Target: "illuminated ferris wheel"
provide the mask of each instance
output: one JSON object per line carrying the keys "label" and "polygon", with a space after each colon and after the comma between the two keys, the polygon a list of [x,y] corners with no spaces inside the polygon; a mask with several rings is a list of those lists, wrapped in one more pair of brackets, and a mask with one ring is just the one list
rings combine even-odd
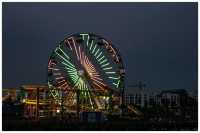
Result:
{"label": "illuminated ferris wheel", "polygon": [[51,54],[48,64],[48,85],[50,89],[51,95],[58,103],[62,100],[65,107],[72,110],[76,107],[78,101],[80,104],[80,110],[105,110],[111,107],[110,103],[116,105],[120,103],[119,99],[122,92],[124,88],[124,79],[125,71],[123,65],[122,60],[117,49],[113,46],[111,42],[97,35],[89,33],[82,33],[78,34],[74,34],[69,36],[62,41],[60,43]]}

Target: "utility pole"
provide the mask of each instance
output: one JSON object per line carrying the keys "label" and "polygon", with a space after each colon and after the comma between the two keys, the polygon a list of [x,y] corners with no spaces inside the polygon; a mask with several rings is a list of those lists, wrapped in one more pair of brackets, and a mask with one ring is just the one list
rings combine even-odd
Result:
{"label": "utility pole", "polygon": [[110,114],[113,110],[113,100],[112,95],[113,93],[111,89],[108,93],[109,97],[109,108],[108,106],[109,109]]}
{"label": "utility pole", "polygon": [[125,111],[125,90],[124,89],[126,88],[123,88],[122,91],[121,96],[122,94],[121,99],[121,112],[122,110],[121,115],[124,115]]}
{"label": "utility pole", "polygon": [[78,89],[76,90],[77,102],[77,108],[76,106],[77,110],[77,116],[79,120],[80,105],[80,90]]}
{"label": "utility pole", "polygon": [[38,120],[39,116],[39,88],[37,88],[36,91],[36,120]]}
{"label": "utility pole", "polygon": [[61,98],[61,120],[63,120],[64,109],[64,105],[62,104],[64,104],[64,100],[62,99],[64,99],[64,95],[62,90],[60,90]]}

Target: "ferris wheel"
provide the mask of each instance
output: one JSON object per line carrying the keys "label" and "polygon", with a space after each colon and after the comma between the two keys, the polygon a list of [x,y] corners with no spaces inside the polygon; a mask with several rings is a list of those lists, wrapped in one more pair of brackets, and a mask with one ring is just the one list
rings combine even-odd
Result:
{"label": "ferris wheel", "polygon": [[[113,46],[111,42],[104,38],[100,36],[94,34],[88,33],[80,33],[76,34],[72,34],[59,43],[57,47],[53,51],[50,57],[48,64],[48,85],[50,89],[51,95],[56,101],[63,100],[66,107],[74,107],[77,103],[77,96],[80,103],[85,106],[82,108],[89,110],[105,109],[108,102],[116,96],[120,96],[124,88],[124,80],[125,72],[122,60],[117,49]],[[119,104],[119,101],[116,102]]]}

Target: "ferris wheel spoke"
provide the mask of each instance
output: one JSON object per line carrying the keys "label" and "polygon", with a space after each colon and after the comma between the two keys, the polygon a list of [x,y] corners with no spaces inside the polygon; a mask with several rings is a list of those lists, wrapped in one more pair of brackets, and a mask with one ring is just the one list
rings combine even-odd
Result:
{"label": "ferris wheel spoke", "polygon": [[120,77],[108,77],[108,78],[116,80],[120,79]]}
{"label": "ferris wheel spoke", "polygon": [[75,73],[69,73],[72,79],[76,79],[78,82],[79,76]]}
{"label": "ferris wheel spoke", "polygon": [[63,76],[59,77],[56,77],[56,80],[64,79],[66,77],[61,77]]}
{"label": "ferris wheel spoke", "polygon": [[118,89],[120,81],[121,80],[118,80],[117,83],[113,83]]}
{"label": "ferris wheel spoke", "polygon": [[78,71],[75,69],[70,68],[66,67],[65,68],[66,70],[71,73],[76,72]]}
{"label": "ferris wheel spoke", "polygon": [[74,67],[67,64],[63,62],[61,63],[65,66],[63,68],[67,70],[68,71],[73,72],[71,71],[76,72],[77,72],[77,69]]}
{"label": "ferris wheel spoke", "polygon": [[109,60],[105,59],[101,62],[100,61],[100,65],[108,61]]}
{"label": "ferris wheel spoke", "polygon": [[97,46],[97,45],[96,43],[92,51],[92,55],[94,53]]}
{"label": "ferris wheel spoke", "polygon": [[77,60],[79,60],[79,56],[77,50],[76,44],[74,40],[75,39],[71,39],[73,40],[73,44],[77,58]]}
{"label": "ferris wheel spoke", "polygon": [[67,43],[65,39],[65,44],[69,46],[70,50],[72,50],[71,44],[70,43],[68,39],[67,38]]}
{"label": "ferris wheel spoke", "polygon": [[85,60],[85,63],[94,71],[96,71],[95,68],[88,59],[87,57]]}
{"label": "ferris wheel spoke", "polygon": [[[64,51],[63,51],[60,48],[58,48],[55,50],[56,55],[58,55],[61,59],[66,60],[66,58],[69,60],[70,59],[69,56],[68,56],[64,53]],[[60,50],[61,52],[65,57],[63,57],[61,54],[59,54],[58,50]],[[65,57],[67,57],[65,58]]]}
{"label": "ferris wheel spoke", "polygon": [[106,67],[108,68],[103,68],[103,70],[109,70],[113,68],[111,67]]}
{"label": "ferris wheel spoke", "polygon": [[100,66],[103,67],[110,65],[110,63],[107,63],[102,65]]}
{"label": "ferris wheel spoke", "polygon": [[61,75],[61,73],[55,72],[57,73],[53,73],[53,75],[58,76],[56,75]]}
{"label": "ferris wheel spoke", "polygon": [[97,80],[103,81],[104,80],[98,77],[100,76],[94,76],[93,78]]}
{"label": "ferris wheel spoke", "polygon": [[[102,79],[101,79],[99,74],[98,73],[95,69],[91,62],[88,60],[87,56],[85,56],[85,65],[87,66],[85,66],[88,72],[92,75],[91,77],[92,81],[93,79],[95,83],[96,81],[96,85],[97,83],[99,87],[101,85],[105,86],[106,85],[101,82],[102,81],[104,80]],[[103,89],[102,86],[101,89]]]}
{"label": "ferris wheel spoke", "polygon": [[98,53],[100,49],[99,49],[95,52],[94,57],[95,55],[95,58]]}
{"label": "ferris wheel spoke", "polygon": [[94,41],[92,39],[89,50],[91,51],[92,49],[93,43]]}
{"label": "ferris wheel spoke", "polygon": [[98,61],[99,56],[100,57],[102,53],[101,51],[97,56],[96,58]]}
{"label": "ferris wheel spoke", "polygon": [[79,53],[80,63],[82,64],[83,63],[82,58],[82,54],[80,46],[79,46],[78,50],[79,48]]}
{"label": "ferris wheel spoke", "polygon": [[61,87],[68,85],[67,84],[67,82],[65,82],[58,87]]}
{"label": "ferris wheel spoke", "polygon": [[71,79],[73,82],[74,84],[77,80],[77,78],[76,77],[71,77]]}
{"label": "ferris wheel spoke", "polygon": [[50,70],[59,71],[61,69],[53,68],[49,67],[48,69]]}
{"label": "ferris wheel spoke", "polygon": [[103,86],[107,86],[105,84],[98,80],[92,77],[91,79],[95,82],[102,85]]}
{"label": "ferris wheel spoke", "polygon": [[48,64],[48,67],[55,66],[57,64],[55,63],[54,63],[51,59]]}
{"label": "ferris wheel spoke", "polygon": [[87,39],[87,47],[89,44],[90,36],[87,34],[88,38]]}
{"label": "ferris wheel spoke", "polygon": [[116,72],[112,71],[108,71],[110,72],[104,72],[107,74],[116,74]]}
{"label": "ferris wheel spoke", "polygon": [[97,85],[99,89],[100,88],[102,90],[104,90],[104,88],[100,85],[97,83],[93,81],[93,83],[96,87]]}
{"label": "ferris wheel spoke", "polygon": [[105,58],[104,54],[98,61],[99,62],[103,59]]}
{"label": "ferris wheel spoke", "polygon": [[60,63],[64,64],[63,65],[73,68],[75,68],[75,66],[67,60],[63,60],[65,61]]}
{"label": "ferris wheel spoke", "polygon": [[67,59],[69,60],[70,58],[59,46],[58,48]]}
{"label": "ferris wheel spoke", "polygon": [[78,76],[76,71],[72,72],[68,71],[68,72],[70,75],[71,76]]}

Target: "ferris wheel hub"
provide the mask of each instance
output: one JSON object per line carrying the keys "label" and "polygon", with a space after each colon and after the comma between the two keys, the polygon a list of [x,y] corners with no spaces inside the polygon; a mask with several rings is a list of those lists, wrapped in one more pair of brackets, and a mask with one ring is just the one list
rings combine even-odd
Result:
{"label": "ferris wheel hub", "polygon": [[83,76],[85,72],[83,71],[85,70],[79,70],[78,73],[79,76]]}

